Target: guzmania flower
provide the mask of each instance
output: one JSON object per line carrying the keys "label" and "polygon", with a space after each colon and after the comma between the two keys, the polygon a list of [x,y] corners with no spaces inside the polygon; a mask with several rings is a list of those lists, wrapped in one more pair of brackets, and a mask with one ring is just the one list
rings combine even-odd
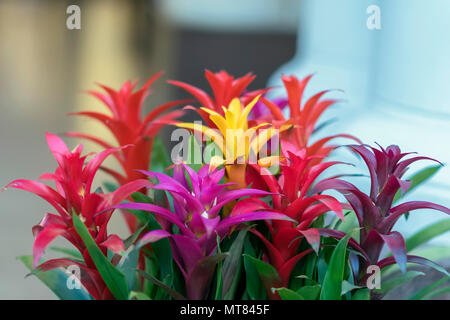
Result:
{"label": "guzmania flower", "polygon": [[[86,246],[75,229],[72,214],[76,214],[86,226],[104,255],[107,256],[107,250],[120,254],[125,248],[124,243],[116,234],[108,234],[108,223],[112,214],[112,210],[108,210],[102,214],[97,214],[125,200],[134,190],[147,186],[149,182],[141,179],[124,185],[112,193],[92,192],[92,184],[96,173],[104,160],[110,155],[126,147],[108,149],[99,153],[85,164],[87,155],[81,156],[83,146],[79,145],[72,153],[58,136],[47,133],[47,143],[57,162],[58,166],[55,172],[42,174],[40,179],[54,181],[56,189],[37,181],[20,179],[9,183],[5,188],[14,188],[23,190],[33,193],[47,201],[59,214],[47,213],[38,225],[34,226],[32,230],[35,238],[33,249],[33,266],[39,270],[44,271],[76,265],[81,269],[81,283],[94,299],[109,299],[114,297],[106,286],[87,250]],[[62,236],[75,246],[82,256],[84,261],[77,261],[65,258],[49,260],[39,264],[40,259],[48,245],[58,236]]]}
{"label": "guzmania flower", "polygon": [[[119,146],[132,145],[128,148],[124,148],[114,154],[123,170],[123,174],[112,169],[104,167],[101,168],[115,178],[119,185],[123,185],[133,180],[146,178],[139,170],[147,170],[150,166],[152,147],[154,139],[161,128],[166,124],[182,115],[184,111],[178,110],[165,113],[169,110],[179,105],[190,102],[192,100],[178,100],[170,102],[155,108],[143,118],[141,116],[143,103],[150,92],[150,86],[161,76],[162,71],[153,76],[138,90],[134,92],[137,82],[132,83],[128,81],[117,91],[100,84],[107,94],[94,91],[88,92],[100,100],[109,110],[111,114],[107,115],[102,113],[88,111],[75,113],[73,115],[85,116],[99,121],[112,133]],[[94,142],[107,149],[114,147],[102,139],[91,135],[75,132],[67,132],[68,136],[83,138]],[[124,214],[131,232],[135,232],[137,225],[136,217],[130,214]]]}
{"label": "guzmania flower", "polygon": [[[173,178],[164,174],[156,172],[142,172],[160,181],[149,188],[167,191],[173,198],[173,212],[166,208],[147,203],[124,203],[114,207],[147,211],[152,213],[157,217],[170,223],[163,229],[150,231],[140,239],[140,246],[166,238],[170,238],[173,256],[185,278],[187,297],[191,299],[200,299],[205,298],[207,286],[213,274],[218,260],[211,258],[216,253],[217,243],[217,238],[222,239],[235,226],[244,222],[259,220],[270,220],[274,219],[289,220],[285,215],[269,210],[262,210],[254,211],[248,210],[244,213],[237,214],[233,212],[226,218],[221,218],[220,211],[226,204],[244,197],[260,197],[267,196],[269,192],[253,189],[228,190],[229,184],[219,184],[224,174],[224,169],[211,171],[207,164],[201,168],[198,173],[184,164],[175,165]],[[173,233],[171,225],[178,227],[180,233]],[[184,172],[189,176],[189,182],[186,178]]]}

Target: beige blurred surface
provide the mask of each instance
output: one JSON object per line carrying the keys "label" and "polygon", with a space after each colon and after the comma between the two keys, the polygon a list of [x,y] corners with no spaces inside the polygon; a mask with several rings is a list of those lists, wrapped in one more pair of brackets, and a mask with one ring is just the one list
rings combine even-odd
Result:
{"label": "beige blurred surface", "polygon": [[[82,8],[82,30],[66,30],[66,8],[68,4],[64,1],[0,1],[0,187],[17,178],[36,179],[42,172],[55,170],[55,162],[47,148],[44,135],[46,131],[59,134],[69,130],[93,131],[100,136],[106,134],[97,124],[66,116],[67,113],[84,109],[101,110],[100,104],[83,91],[95,88],[95,83],[100,82],[117,89],[125,80],[149,76],[164,66],[165,61],[158,65],[156,56],[144,61],[135,46],[136,20],[138,7],[126,1],[105,1],[84,2]],[[50,208],[44,201],[31,194],[17,190],[8,190],[0,194],[0,299],[55,299],[55,295],[34,277],[23,278],[27,273],[26,269],[15,256],[30,254],[33,241],[31,227],[39,221]],[[111,225],[111,230],[123,236],[127,233],[120,217],[115,217]],[[76,145],[77,141],[65,139],[70,149]],[[87,151],[98,150],[94,145],[84,144]],[[165,50],[164,41],[157,50]],[[56,243],[65,245],[64,240]],[[160,94],[160,100],[165,96]]]}

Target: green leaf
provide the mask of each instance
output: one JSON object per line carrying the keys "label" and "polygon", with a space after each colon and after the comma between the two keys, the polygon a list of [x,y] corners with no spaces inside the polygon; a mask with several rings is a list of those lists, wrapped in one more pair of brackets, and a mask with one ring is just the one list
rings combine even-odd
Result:
{"label": "green leaf", "polygon": [[328,269],[328,265],[323,257],[322,257],[318,260],[317,265],[317,269],[318,279],[319,283],[323,283],[325,278],[326,273]]}
{"label": "green leaf", "polygon": [[305,300],[316,300],[318,299],[320,295],[321,287],[320,285],[315,285],[311,286],[304,286],[298,289],[296,292],[303,297],[304,297]]}
{"label": "green leaf", "polygon": [[311,228],[324,228],[325,226],[325,219],[324,215],[320,215],[320,216],[316,218],[314,222],[312,223]]}
{"label": "green leaf", "polygon": [[278,293],[280,296],[282,300],[305,300],[305,298],[303,296],[296,292],[292,290],[282,287],[283,288],[273,289],[273,291]]}
{"label": "green leaf", "polygon": [[364,289],[360,289],[355,292],[352,297],[352,300],[370,300],[370,292],[368,288],[362,288]]}
{"label": "green leaf", "polygon": [[[216,300],[221,300],[223,295],[222,296],[223,280],[222,272],[223,262],[219,261],[217,265],[217,273],[215,299]],[[216,238],[217,246],[217,253],[220,254],[222,253],[220,245],[221,241],[221,239],[219,235],[218,234]]]}
{"label": "green leaf", "polygon": [[[149,213],[145,211],[136,210],[130,209],[126,210],[130,212],[137,217],[141,224],[146,225],[148,224],[149,218]],[[153,204],[153,203],[152,199],[145,194],[144,194],[140,192],[134,192],[131,196],[134,202],[139,203],[149,203]]]}
{"label": "green leaf", "polygon": [[134,300],[132,299],[139,300],[151,300],[149,296],[148,296],[144,293],[143,292],[131,291],[129,295],[128,300]]}
{"label": "green leaf", "polygon": [[306,277],[304,281],[305,286],[306,285],[316,285],[317,283],[316,281],[312,280],[316,271],[318,258],[316,255],[309,255],[306,257],[304,275]]}
{"label": "green leaf", "polygon": [[342,291],[342,283],[344,279],[344,274],[346,262],[346,250],[348,242],[350,238],[354,232],[351,232],[342,238],[338,243],[333,252],[323,281],[321,293],[320,300],[340,300]]}
{"label": "green leaf", "polygon": [[138,273],[151,282],[157,286],[161,288],[167,292],[170,296],[176,300],[185,300],[185,297],[173,289],[168,286],[164,283],[157,279],[153,276],[141,270],[137,270]]}
{"label": "green leaf", "polygon": [[436,296],[437,296],[445,294],[450,293],[450,286],[446,286],[448,287],[441,288],[434,291],[426,295],[423,299],[424,300],[428,300]]}
{"label": "green leaf", "polygon": [[[69,289],[67,285],[67,281],[70,276],[69,274],[59,269],[55,269],[44,272],[40,271],[32,273],[49,288],[59,299],[64,300],[92,300],[92,298],[88,292],[82,287],[79,289]],[[34,271],[32,266],[33,262],[33,256],[21,256],[17,258],[26,266],[29,271]]]}
{"label": "green leaf", "polygon": [[210,163],[211,158],[215,156],[219,156],[219,157],[223,158],[224,156],[221,150],[216,143],[212,141],[213,140],[205,136],[206,140],[205,143],[205,147],[203,151],[203,163]]}
{"label": "green leaf", "polygon": [[[341,222],[337,228],[337,230],[339,230],[345,233],[348,233],[358,227],[358,220],[356,215],[354,211],[348,211],[343,222],[340,220]],[[354,238],[358,240],[359,236],[356,232]]]}
{"label": "green leaf", "polygon": [[[256,268],[252,262],[248,259],[246,259],[244,254],[244,266],[246,277],[246,291],[250,299],[255,300],[262,300],[267,298],[267,295],[262,284]],[[256,255],[254,250],[248,237],[247,237],[244,244],[244,252],[249,255],[254,256]]]}
{"label": "green leaf", "polygon": [[164,172],[164,170],[172,164],[172,163],[166,148],[163,142],[158,136],[154,139],[152,148],[151,159],[150,170],[153,171],[160,172]]}
{"label": "green leaf", "polygon": [[408,252],[423,244],[436,237],[449,231],[450,231],[450,219],[444,219],[446,220],[441,220],[430,225],[419,231],[413,235],[409,237],[406,241],[406,246]]}
{"label": "green leaf", "polygon": [[422,246],[415,249],[414,249],[413,253],[414,255],[423,257],[433,261],[441,260],[447,257],[450,257],[450,246],[446,245],[433,245],[431,246]]}
{"label": "green leaf", "polygon": [[[168,239],[162,239],[157,242],[152,243],[152,249],[155,256],[158,262],[161,275],[160,275],[162,279],[168,279],[169,283],[171,284],[173,280],[173,260],[171,247]],[[157,230],[162,229],[161,225],[158,223],[153,214],[145,211],[138,211],[133,213],[135,214],[147,225],[149,230]],[[154,203],[151,198],[144,194],[137,192],[132,194],[132,197],[135,202],[144,203]]]}
{"label": "green leaf", "polygon": [[124,261],[123,263],[119,262],[118,266],[117,264],[117,269],[124,274],[128,288],[135,288],[137,284],[138,279],[137,279],[135,270],[136,270],[138,262],[139,256],[139,249],[135,248],[133,248],[130,252],[126,254],[126,257],[122,258]]}
{"label": "green leaf", "polygon": [[139,249],[132,247],[138,238],[141,233],[147,228],[147,225],[143,225],[137,230],[127,238],[123,241],[127,252],[120,256],[116,254],[115,256],[120,260],[117,267],[125,276],[127,282],[128,288],[134,288],[137,284],[136,270],[137,266],[139,257]]}
{"label": "green leaf", "polygon": [[[146,256],[144,256],[145,262],[145,272],[153,276],[158,276],[159,269],[158,268],[154,259]],[[145,292],[149,297],[154,298],[158,289],[158,287],[154,285],[154,283],[146,279],[144,279],[143,288],[143,292]]]}
{"label": "green leaf", "polygon": [[76,259],[81,260],[83,259],[82,255],[80,254],[78,250],[72,249],[71,248],[55,247],[51,246],[49,249],[55,252],[58,252],[66,255]]}
{"label": "green leaf", "polygon": [[[158,263],[160,271],[160,275],[161,279],[168,279],[169,283],[171,284],[173,280],[173,261],[172,252],[169,240],[167,238],[163,238],[158,241],[151,244],[152,249]],[[148,220],[149,230],[155,230],[162,229],[161,225],[158,223],[153,215],[150,215]]]}
{"label": "green leaf", "polygon": [[113,192],[117,189],[118,189],[119,186],[117,184],[109,182],[104,182],[103,184],[107,192]]}
{"label": "green leaf", "polygon": [[239,278],[240,272],[240,267],[241,259],[245,238],[249,229],[247,227],[239,232],[237,237],[233,242],[228,252],[229,255],[226,258],[223,263],[223,270],[222,268],[223,280],[222,295],[224,299],[228,300],[233,299],[234,293],[236,289]]}
{"label": "green leaf", "polygon": [[73,220],[73,224],[78,234],[81,238],[86,246],[87,250],[102,278],[109,289],[116,299],[126,300],[128,297],[128,288],[125,276],[105,257],[100,249],[97,245],[86,227],[79,217],[74,213],[72,216]]}
{"label": "green leaf", "polygon": [[351,291],[355,289],[359,289],[363,287],[359,286],[353,284],[346,280],[343,280],[342,284],[342,288],[341,295],[344,295]]}
{"label": "green leaf", "polygon": [[[158,289],[155,295],[155,300],[159,300],[168,299],[166,298],[167,294],[165,290],[164,290],[160,287],[158,287]],[[167,276],[161,281],[169,287],[171,287],[172,284],[170,283],[169,285],[169,276]],[[171,279],[170,282],[172,282]]]}
{"label": "green leaf", "polygon": [[423,299],[433,292],[433,290],[450,281],[450,277],[445,277],[427,286],[418,292],[417,292],[408,298],[408,300],[419,300]]}
{"label": "green leaf", "polygon": [[398,275],[399,276],[394,276],[383,281],[380,289],[373,289],[374,293],[381,294],[386,294],[390,291],[401,285],[402,285],[412,280],[418,276],[425,275],[423,272],[411,270],[412,271],[408,271],[404,274]]}
{"label": "green leaf", "polygon": [[203,165],[202,160],[202,149],[194,135],[190,135],[189,142],[188,154],[186,164],[197,172],[202,166]]}
{"label": "green leaf", "polygon": [[276,269],[271,265],[265,262],[255,258],[247,254],[244,254],[244,261],[246,260],[254,266],[260,278],[266,289],[270,290],[273,288],[279,288],[283,287],[282,282]]}
{"label": "green leaf", "polygon": [[412,181],[411,182],[411,184],[409,188],[404,194],[402,197],[401,191],[401,190],[398,191],[394,198],[393,203],[394,203],[399,200],[399,199],[416,188],[417,187],[432,177],[438,170],[442,168],[442,165],[435,165],[433,166],[427,167],[421,170],[406,180]]}
{"label": "green leaf", "polygon": [[137,217],[138,221],[142,224],[147,224],[149,219],[149,213],[145,211],[136,210],[132,209],[127,209],[127,213],[128,212],[132,214]]}
{"label": "green leaf", "polygon": [[127,249],[132,245],[135,243],[139,236],[147,227],[147,225],[143,225],[145,226],[142,226],[127,238],[124,240],[123,240],[125,248]]}
{"label": "green leaf", "polygon": [[304,279],[304,280],[314,284],[315,285],[313,286],[318,285],[320,286],[317,281],[313,280],[310,276],[304,275],[300,275],[295,277],[296,278],[300,279]]}

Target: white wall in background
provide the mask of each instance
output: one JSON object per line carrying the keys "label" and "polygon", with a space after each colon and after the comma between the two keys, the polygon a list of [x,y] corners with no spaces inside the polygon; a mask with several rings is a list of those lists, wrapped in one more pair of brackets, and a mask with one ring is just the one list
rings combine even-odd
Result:
{"label": "white wall in background", "polygon": [[375,0],[302,0],[299,9],[299,18],[297,52],[294,58],[275,72],[270,83],[274,84],[280,82],[280,74],[294,72],[300,76],[304,76],[311,73],[317,73],[307,90],[306,94],[313,94],[324,88],[339,88],[345,90],[345,97],[351,100],[353,104],[365,104],[369,85],[367,76],[370,70],[370,62],[372,58],[374,42],[374,35],[366,26],[366,8]]}
{"label": "white wall in background", "polygon": [[[293,74],[302,77],[310,73],[317,73],[306,92],[307,96],[324,89],[341,88],[345,93],[330,93],[329,96],[345,98],[347,103],[341,104],[328,114],[327,118],[337,116],[341,120],[321,134],[330,134],[330,130],[355,134],[366,143],[372,144],[376,141],[383,145],[397,144],[405,151],[415,151],[450,164],[450,0],[427,1],[423,0],[304,0],[300,9],[301,13],[298,35],[298,51],[295,57],[274,73],[269,85],[280,84],[279,77],[281,73]],[[432,201],[450,207],[450,169],[447,165],[430,182],[410,194],[409,199]],[[402,219],[399,228],[407,235],[436,220],[449,217],[437,212],[422,210],[411,215],[407,223]],[[369,30],[365,24],[369,16],[366,12],[367,7],[374,4],[381,8],[381,30]],[[450,233],[433,242],[448,245],[450,241]],[[427,166],[433,163],[424,161],[416,164],[412,169]],[[365,170],[362,165],[358,170]]]}

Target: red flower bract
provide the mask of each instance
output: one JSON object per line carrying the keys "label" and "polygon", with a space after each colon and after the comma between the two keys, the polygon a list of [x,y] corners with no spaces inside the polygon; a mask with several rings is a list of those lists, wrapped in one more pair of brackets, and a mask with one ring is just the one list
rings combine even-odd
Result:
{"label": "red flower bract", "polygon": [[[113,210],[108,210],[102,214],[97,214],[125,200],[132,192],[149,184],[147,180],[137,180],[129,183],[109,194],[98,192],[91,192],[93,180],[96,173],[104,160],[110,155],[126,147],[105,150],[97,154],[85,164],[87,156],[82,156],[82,145],[80,145],[71,152],[60,138],[47,132],[47,139],[48,145],[58,164],[57,168],[54,173],[45,173],[39,178],[54,181],[56,186],[56,190],[40,182],[29,180],[16,180],[8,184],[5,188],[15,188],[27,191],[35,194],[47,201],[56,211],[59,215],[48,212],[38,225],[33,227],[33,234],[35,238],[33,249],[33,266],[40,270],[46,271],[56,268],[77,265],[82,272],[80,281],[89,293],[96,299],[105,299],[112,298],[111,293],[104,283],[89,254],[84,243],[74,228],[72,217],[73,212],[79,216],[86,226],[97,244],[106,257],[108,249],[117,254],[125,249],[123,242],[116,234],[108,235],[107,226]],[[59,236],[63,236],[76,247],[83,257],[84,262],[82,263],[68,259],[53,259],[38,265],[41,257],[49,243]]]}
{"label": "red flower bract", "polygon": [[[329,141],[339,137],[349,138],[354,140],[360,142],[357,138],[347,134],[339,134],[323,138],[311,144],[309,139],[317,128],[316,124],[322,114],[331,106],[337,102],[337,100],[331,99],[321,99],[329,90],[322,91],[312,96],[302,105],[302,99],[305,88],[312,77],[312,74],[300,80],[294,76],[287,76],[283,75],[282,79],[287,95],[288,105],[290,112],[290,118],[286,119],[279,105],[264,97],[260,99],[266,106],[270,110],[270,114],[260,118],[258,122],[271,122],[274,126],[278,128],[286,124],[292,124],[291,128],[281,133],[281,139],[294,145],[298,150],[302,149],[306,149],[306,156],[320,156],[324,158],[337,146],[331,145],[326,145]],[[316,164],[320,161],[319,157],[311,162],[311,165]]]}
{"label": "red flower bract", "polygon": [[[153,82],[161,76],[162,72],[159,72],[152,77],[138,90],[133,92],[136,86],[136,82],[132,83],[128,81],[117,91],[103,85],[99,85],[106,91],[106,94],[94,91],[88,92],[97,98],[105,104],[111,113],[110,115],[90,111],[74,113],[73,115],[85,116],[101,122],[113,135],[119,146],[132,145],[130,148],[122,149],[114,154],[123,169],[124,175],[118,172],[109,168],[102,167],[102,169],[112,175],[121,186],[127,182],[146,177],[137,169],[147,170],[150,165],[152,147],[154,139],[161,128],[166,124],[183,114],[183,111],[177,110],[164,114],[168,110],[180,104],[187,103],[192,100],[178,100],[164,104],[156,108],[141,119],[142,105],[145,99],[150,92],[149,89]],[[91,135],[75,132],[67,132],[68,136],[84,138],[94,142],[107,149],[114,147],[99,138]],[[130,214],[125,214],[126,219],[131,232],[136,231],[137,223],[136,217]]]}
{"label": "red flower bract", "polygon": [[[272,203],[275,210],[286,215],[296,222],[276,220],[267,223],[270,234],[270,239],[265,238],[263,234],[256,230],[252,230],[266,245],[269,261],[277,270],[280,277],[282,286],[288,287],[290,275],[297,262],[313,249],[310,249],[302,252],[298,252],[301,239],[305,238],[317,253],[320,243],[320,236],[316,229],[308,229],[316,218],[325,213],[331,211],[343,219],[341,204],[334,197],[309,192],[314,182],[323,171],[340,162],[325,162],[310,166],[311,162],[317,159],[317,157],[306,156],[305,148],[297,152],[293,146],[284,141],[282,148],[285,160],[281,164],[281,174],[278,179],[266,169],[253,165],[254,171],[249,171],[252,182],[262,179],[265,183],[255,183],[260,186],[266,185],[272,194]],[[270,209],[266,203],[252,199],[244,199],[240,203],[251,202],[248,207],[263,209]],[[272,292],[268,286],[266,290],[270,298],[278,298],[278,294]]]}
{"label": "red flower bract", "polygon": [[[213,110],[223,116],[224,112],[222,107],[228,107],[231,101],[235,98],[239,98],[246,105],[258,95],[267,91],[267,89],[258,90],[246,92],[246,89],[254,79],[256,77],[250,73],[236,79],[225,71],[223,70],[216,73],[206,70],[205,72],[205,76],[213,92],[213,97],[212,97],[202,90],[186,83],[178,81],[170,80],[167,82],[185,90],[198,100],[203,107]],[[202,110],[191,106],[187,106],[186,109],[190,109],[196,111],[202,118],[209,127],[216,128],[216,125],[209,119],[209,114]]]}

